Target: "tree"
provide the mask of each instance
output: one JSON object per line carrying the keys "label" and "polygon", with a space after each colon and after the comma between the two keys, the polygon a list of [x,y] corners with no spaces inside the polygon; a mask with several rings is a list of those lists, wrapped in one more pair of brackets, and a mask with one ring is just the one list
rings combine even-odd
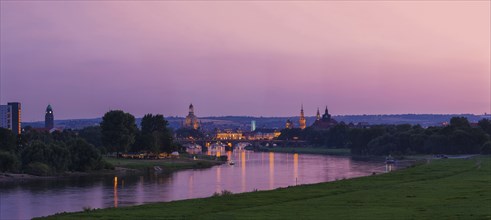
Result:
{"label": "tree", "polygon": [[479,121],[478,122],[478,126],[485,132],[489,135],[491,136],[491,120],[487,119],[483,119]]}
{"label": "tree", "polygon": [[468,119],[464,117],[452,117],[450,121],[450,126],[456,129],[465,129],[470,128],[470,125]]}
{"label": "tree", "polygon": [[205,137],[204,133],[199,130],[196,130],[191,128],[187,128],[183,127],[184,128],[180,128],[175,131],[177,137],[182,138],[187,138],[191,137],[195,139],[197,139]]}
{"label": "tree", "polygon": [[99,149],[103,146],[102,141],[102,134],[101,127],[99,126],[88,126],[90,127],[86,127],[78,131],[78,133],[79,137],[84,139],[89,143],[93,145]]}
{"label": "tree", "polygon": [[158,152],[162,151],[170,153],[176,149],[172,149],[172,135],[168,128],[167,129],[168,123],[164,118],[163,115],[158,114],[154,116],[154,115],[150,114],[146,114],[142,119],[141,124],[141,134],[140,138],[141,144],[144,144],[144,149],[148,150],[152,152]]}
{"label": "tree", "polygon": [[55,143],[49,145],[50,150],[50,154],[48,155],[47,156],[47,164],[49,165],[57,171],[60,172],[66,171],[71,162],[70,159],[70,153],[65,144],[63,143]]}
{"label": "tree", "polygon": [[92,145],[88,143],[82,139],[77,139],[69,144],[70,148],[71,162],[70,169],[77,171],[85,171],[98,170],[103,168],[104,164],[100,152]]}
{"label": "tree", "polygon": [[9,171],[11,172],[17,172],[20,165],[20,163],[18,159],[13,153],[0,151],[0,171],[5,172]]}
{"label": "tree", "polygon": [[0,150],[11,152],[14,152],[16,149],[16,138],[14,134],[8,129],[2,128],[0,128]]}
{"label": "tree", "polygon": [[127,152],[129,147],[135,140],[135,134],[137,129],[134,116],[128,113],[126,113],[120,110],[113,110],[115,111],[110,111],[105,114],[101,123],[102,142],[106,147],[109,152],[116,152],[118,156],[120,152]]}
{"label": "tree", "polygon": [[42,142],[38,141],[35,141],[31,143],[21,152],[22,165],[26,165],[33,162],[38,162],[46,164],[48,164],[49,159],[48,159],[51,153],[51,151],[50,147],[46,144]]}

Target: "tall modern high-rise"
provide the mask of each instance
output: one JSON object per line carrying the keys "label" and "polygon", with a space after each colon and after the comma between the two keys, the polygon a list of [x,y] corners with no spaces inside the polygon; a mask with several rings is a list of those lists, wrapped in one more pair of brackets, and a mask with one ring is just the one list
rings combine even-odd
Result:
{"label": "tall modern high-rise", "polygon": [[251,131],[255,131],[256,129],[256,122],[257,121],[253,120],[251,122]]}
{"label": "tall modern high-rise", "polygon": [[11,116],[12,132],[16,135],[20,135],[21,133],[21,103],[17,102],[11,102],[7,104],[10,106],[11,106]]}
{"label": "tall modern high-rise", "polygon": [[12,129],[12,125],[11,120],[12,122],[11,111],[11,106],[9,105],[0,105],[0,127],[5,128],[10,130]]}
{"label": "tall modern high-rise", "polygon": [[50,129],[54,128],[54,116],[53,111],[51,105],[48,105],[46,109],[45,118],[45,128]]}
{"label": "tall modern high-rise", "polygon": [[300,117],[299,122],[299,126],[301,129],[305,129],[306,127],[306,119],[304,115],[303,105],[302,103]]}

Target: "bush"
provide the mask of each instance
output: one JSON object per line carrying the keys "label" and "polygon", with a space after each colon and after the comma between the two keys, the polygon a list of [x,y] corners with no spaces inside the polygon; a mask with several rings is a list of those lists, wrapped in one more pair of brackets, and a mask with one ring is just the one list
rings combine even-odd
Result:
{"label": "bush", "polygon": [[32,162],[27,165],[26,171],[29,175],[30,174],[38,176],[47,176],[51,174],[51,168],[46,164],[39,162]]}
{"label": "bush", "polygon": [[227,161],[228,159],[229,158],[225,155],[223,155],[219,157],[218,160],[221,161]]}
{"label": "bush", "polygon": [[113,170],[115,169],[114,165],[110,163],[105,160],[102,160],[102,162],[104,165],[104,169]]}
{"label": "bush", "polygon": [[227,196],[233,195],[234,194],[230,191],[226,190],[222,190],[220,194],[220,192],[216,192],[212,194],[212,197]]}
{"label": "bush", "polygon": [[0,171],[5,172],[17,172],[20,165],[20,161],[19,160],[14,154],[7,152],[0,151]]}
{"label": "bush", "polygon": [[231,191],[226,190],[222,190],[221,195],[224,196],[229,196],[233,194]]}

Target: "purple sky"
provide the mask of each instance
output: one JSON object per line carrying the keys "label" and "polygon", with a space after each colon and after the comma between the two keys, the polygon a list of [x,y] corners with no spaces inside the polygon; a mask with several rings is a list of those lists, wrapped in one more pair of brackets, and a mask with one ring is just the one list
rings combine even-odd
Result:
{"label": "purple sky", "polygon": [[491,113],[490,1],[461,1],[347,2],[343,1],[327,2],[192,2],[60,1],[1,1],[0,38],[1,103],[16,101],[23,103],[23,121],[43,120],[45,108],[49,102],[53,106],[56,119],[101,117],[108,110],[121,109],[140,117],[146,113],[160,113],[166,116],[185,116],[189,102],[193,102],[197,116],[243,115],[260,116],[297,116],[302,102],[307,115],[314,115],[317,108],[328,105],[332,114],[465,113]]}

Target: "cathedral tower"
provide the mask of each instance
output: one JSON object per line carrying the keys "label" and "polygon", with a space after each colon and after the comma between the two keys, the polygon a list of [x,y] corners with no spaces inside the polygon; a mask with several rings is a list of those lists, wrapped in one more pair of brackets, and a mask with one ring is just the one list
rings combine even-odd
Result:
{"label": "cathedral tower", "polygon": [[304,114],[303,105],[302,103],[301,109],[299,122],[299,126],[301,129],[305,129],[306,127],[306,120]]}

